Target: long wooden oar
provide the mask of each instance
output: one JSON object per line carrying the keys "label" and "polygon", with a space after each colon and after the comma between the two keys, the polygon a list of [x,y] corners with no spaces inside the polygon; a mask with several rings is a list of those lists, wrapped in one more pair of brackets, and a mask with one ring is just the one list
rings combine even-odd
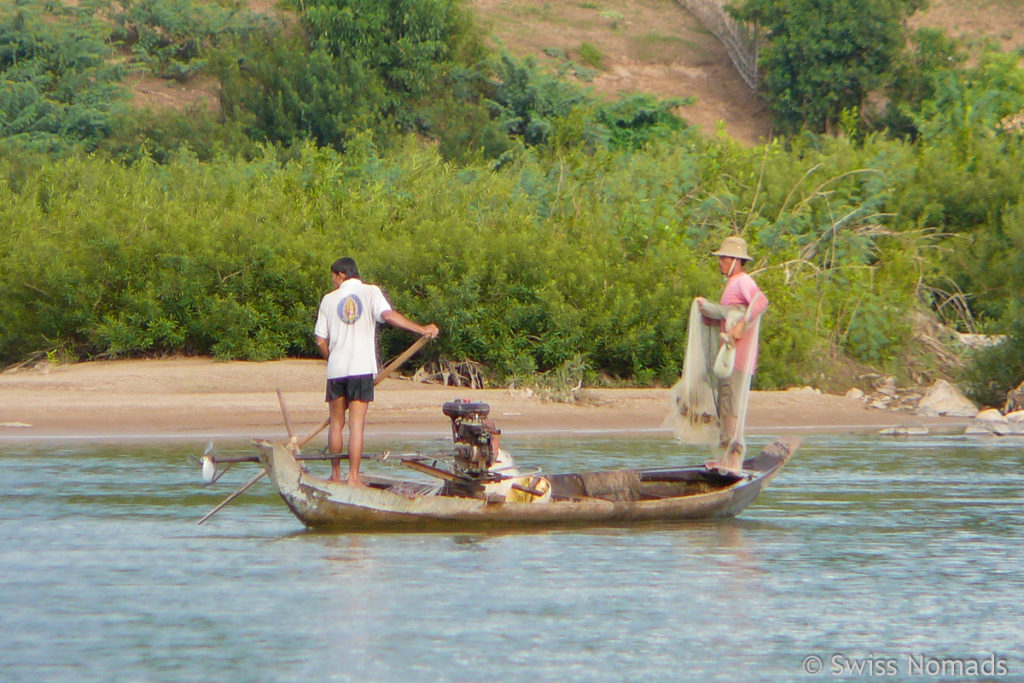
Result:
{"label": "long wooden oar", "polygon": [[[405,351],[378,373],[374,380],[374,386],[376,386],[398,368],[429,341],[429,337],[421,336]],[[318,435],[324,429],[330,425],[330,417],[326,417],[323,422],[308,435],[297,442],[297,446],[300,448]]]}
{"label": "long wooden oar", "polygon": [[[374,380],[374,386],[376,386],[413,355],[417,351],[429,341],[428,337],[422,336],[380,372]],[[198,521],[196,525],[200,525],[229,503],[247,490],[268,473],[263,469],[230,495]],[[281,390],[277,389],[277,393],[291,444],[295,439]],[[329,416],[324,422],[306,437],[294,444],[296,452],[331,423]]]}
{"label": "long wooden oar", "polygon": [[290,419],[289,414],[286,407],[284,398],[281,389],[277,387],[276,391],[285,424],[286,430],[290,440],[295,438]]}

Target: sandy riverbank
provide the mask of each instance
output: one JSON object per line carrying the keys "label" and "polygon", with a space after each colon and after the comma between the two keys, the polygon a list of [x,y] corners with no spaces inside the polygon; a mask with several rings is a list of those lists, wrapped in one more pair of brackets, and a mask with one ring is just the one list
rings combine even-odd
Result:
{"label": "sandy riverbank", "polygon": [[[321,361],[293,359],[269,362],[222,362],[199,358],[180,359],[103,361],[10,371],[0,374],[0,441],[27,440],[253,437],[280,438],[286,433],[275,390],[281,389],[296,433],[306,435],[327,415],[323,401],[324,365]],[[590,434],[670,432],[660,426],[668,408],[668,389],[589,389],[587,403],[574,405],[548,403],[504,389],[470,390],[388,378],[377,389],[377,399],[369,415],[368,438],[394,434],[413,435],[447,435],[448,422],[441,412],[443,402],[459,397],[489,402],[492,416],[507,437],[545,433]],[[874,431],[895,425],[925,425],[935,429],[955,429],[967,423],[964,418],[924,418],[903,412],[868,409],[858,400],[800,389],[778,392],[753,392],[748,417],[748,433],[782,435],[813,432]]]}

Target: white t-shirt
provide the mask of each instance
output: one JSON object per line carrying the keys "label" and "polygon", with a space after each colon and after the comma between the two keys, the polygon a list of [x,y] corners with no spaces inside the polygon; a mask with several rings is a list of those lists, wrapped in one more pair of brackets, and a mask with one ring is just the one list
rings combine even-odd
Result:
{"label": "white t-shirt", "polygon": [[328,340],[329,352],[326,378],[331,379],[362,375],[377,374],[377,365],[375,341],[376,324],[384,321],[383,314],[392,309],[379,287],[367,284],[356,278],[348,278],[335,290],[325,295],[321,302],[314,331],[316,336]]}

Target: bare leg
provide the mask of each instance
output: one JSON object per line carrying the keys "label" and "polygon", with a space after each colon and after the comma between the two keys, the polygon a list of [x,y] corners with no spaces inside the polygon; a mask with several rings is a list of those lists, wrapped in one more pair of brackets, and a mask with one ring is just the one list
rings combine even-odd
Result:
{"label": "bare leg", "polygon": [[718,459],[708,461],[705,466],[710,469],[722,469],[738,473],[742,470],[744,448],[736,437],[735,432],[736,419],[733,417],[724,421],[722,427],[720,443],[722,454]]}
{"label": "bare leg", "polygon": [[[329,402],[330,420],[328,439],[329,453],[341,455],[343,446],[343,431],[345,424],[345,412],[348,407],[347,399],[343,397],[339,398]],[[330,480],[340,482],[340,462],[337,458],[331,461],[331,473]]]}
{"label": "bare leg", "polygon": [[348,485],[363,486],[359,473],[363,449],[365,420],[370,403],[363,401],[351,401],[349,405],[350,434],[349,447],[349,464]]}
{"label": "bare leg", "polygon": [[734,407],[734,397],[733,387],[728,379],[720,382],[718,389],[718,406],[720,430],[720,446],[722,453],[719,459],[706,462],[705,466],[711,469],[723,469],[738,473],[742,470],[743,448],[737,437],[737,418]]}
{"label": "bare leg", "polygon": [[734,435],[725,446],[725,452],[721,461],[721,467],[730,471],[739,473],[742,469],[744,453],[744,447]]}

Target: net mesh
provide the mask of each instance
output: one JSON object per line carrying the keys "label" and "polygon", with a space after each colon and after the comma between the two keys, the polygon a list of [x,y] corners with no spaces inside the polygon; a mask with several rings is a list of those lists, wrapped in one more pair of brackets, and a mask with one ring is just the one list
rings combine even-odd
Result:
{"label": "net mesh", "polygon": [[[745,451],[745,427],[750,385],[759,335],[759,318],[747,321],[748,308],[741,306],[724,306],[696,298],[691,306],[686,350],[681,378],[670,391],[671,406],[664,424],[672,429],[679,441],[691,444],[707,444],[716,458],[725,453]],[[731,345],[727,334],[741,319],[746,321],[744,339],[749,341],[741,351]]]}

